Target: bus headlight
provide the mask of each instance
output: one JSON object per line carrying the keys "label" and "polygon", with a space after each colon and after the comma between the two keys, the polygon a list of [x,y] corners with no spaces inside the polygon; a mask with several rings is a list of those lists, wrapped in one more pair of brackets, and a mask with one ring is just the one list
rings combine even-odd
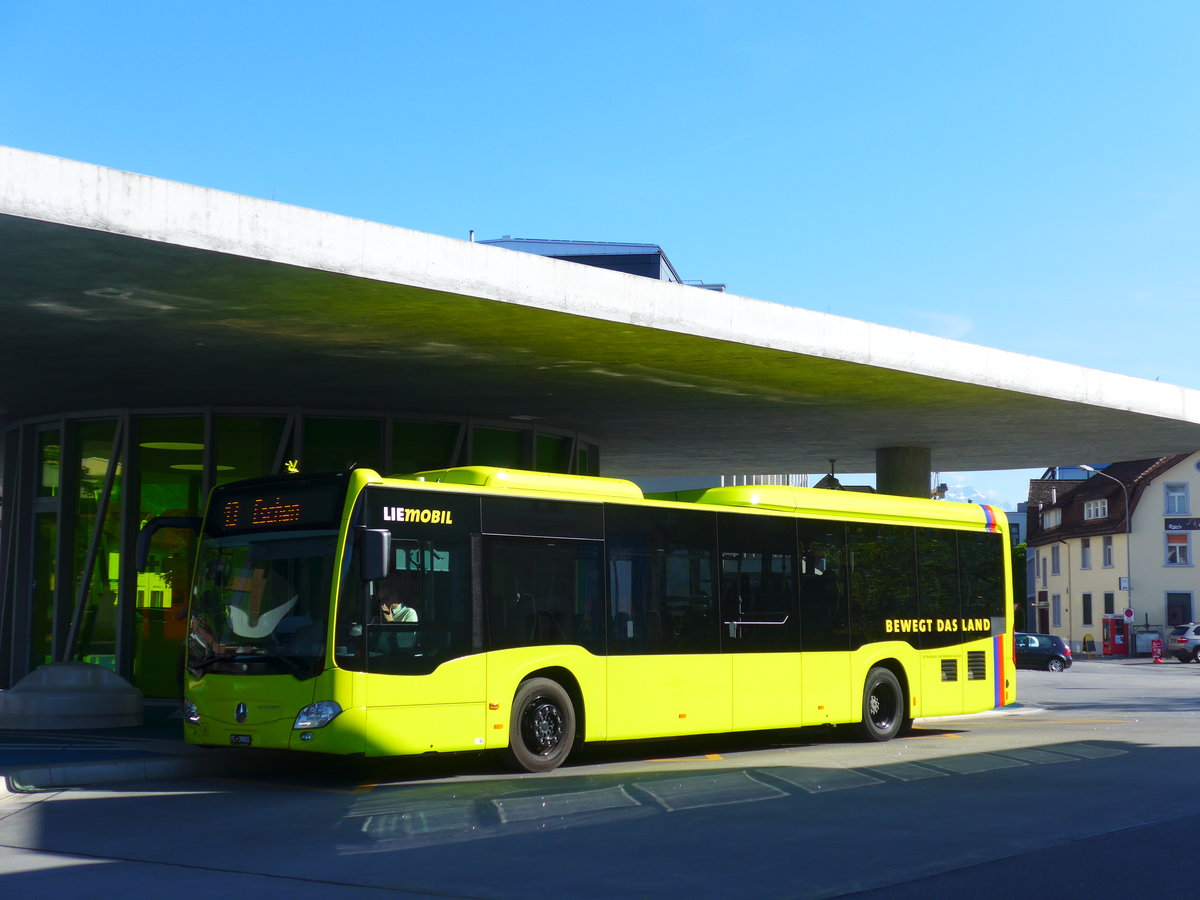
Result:
{"label": "bus headlight", "polygon": [[340,705],[333,701],[321,701],[305,707],[299,712],[293,725],[293,730],[302,730],[323,728],[342,712]]}
{"label": "bus headlight", "polygon": [[197,707],[192,701],[185,699],[182,705],[182,715],[185,721],[191,724],[197,724],[200,720],[200,715]]}

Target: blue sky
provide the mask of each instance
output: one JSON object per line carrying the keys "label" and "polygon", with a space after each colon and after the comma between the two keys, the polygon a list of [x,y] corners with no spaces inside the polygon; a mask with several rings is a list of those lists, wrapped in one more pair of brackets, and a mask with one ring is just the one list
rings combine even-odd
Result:
{"label": "blue sky", "polygon": [[[683,278],[726,282],[735,293],[1200,389],[1194,358],[1200,326],[1200,5],[1193,2],[653,2],[567,3],[252,2],[192,4],[0,0],[0,144],[462,238],[513,236],[651,242],[662,245]],[[1025,473],[944,475],[1005,506],[1023,498]]]}

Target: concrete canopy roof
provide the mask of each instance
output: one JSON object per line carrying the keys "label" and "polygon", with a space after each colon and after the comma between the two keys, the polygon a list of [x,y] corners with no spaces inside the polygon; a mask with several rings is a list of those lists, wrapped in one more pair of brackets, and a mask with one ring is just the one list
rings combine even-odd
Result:
{"label": "concrete canopy roof", "polygon": [[928,447],[937,471],[995,469],[1149,457],[1200,448],[1200,392],[750,299],[668,283],[0,147],[0,422],[85,409],[170,406],[295,406],[513,418],[584,432],[600,442],[605,474],[646,475],[824,471],[835,457],[838,471],[874,471],[878,447]]}

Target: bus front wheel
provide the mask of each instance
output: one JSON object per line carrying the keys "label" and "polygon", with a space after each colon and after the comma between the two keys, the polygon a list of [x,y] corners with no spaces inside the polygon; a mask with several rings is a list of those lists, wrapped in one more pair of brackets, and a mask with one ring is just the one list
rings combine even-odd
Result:
{"label": "bus front wheel", "polygon": [[895,674],[889,669],[878,667],[870,670],[864,685],[861,733],[864,739],[881,742],[890,740],[899,734],[907,722],[904,692]]}
{"label": "bus front wheel", "polygon": [[573,746],[576,726],[574,707],[568,694],[558,683],[546,678],[533,678],[521,683],[515,695],[510,720],[508,756],[510,764],[516,769],[531,772],[546,772],[555,769],[565,761]]}

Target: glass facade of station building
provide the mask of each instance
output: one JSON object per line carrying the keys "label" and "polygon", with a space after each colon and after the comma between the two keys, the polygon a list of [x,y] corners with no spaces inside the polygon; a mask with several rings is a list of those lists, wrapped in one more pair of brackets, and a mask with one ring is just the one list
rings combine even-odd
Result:
{"label": "glass facade of station building", "polygon": [[6,688],[46,661],[80,660],[105,666],[128,679],[149,697],[178,696],[178,667],[195,536],[189,529],[160,529],[154,535],[145,572],[137,572],[134,549],[145,521],[158,516],[200,516],[208,492],[217,484],[284,471],[291,460],[304,472],[369,467],[388,475],[471,464],[597,475],[598,448],[589,438],[525,423],[420,418],[391,413],[341,413],[301,410],[187,409],[77,413],[16,423],[5,432],[3,518],[0,528],[0,688]]}

